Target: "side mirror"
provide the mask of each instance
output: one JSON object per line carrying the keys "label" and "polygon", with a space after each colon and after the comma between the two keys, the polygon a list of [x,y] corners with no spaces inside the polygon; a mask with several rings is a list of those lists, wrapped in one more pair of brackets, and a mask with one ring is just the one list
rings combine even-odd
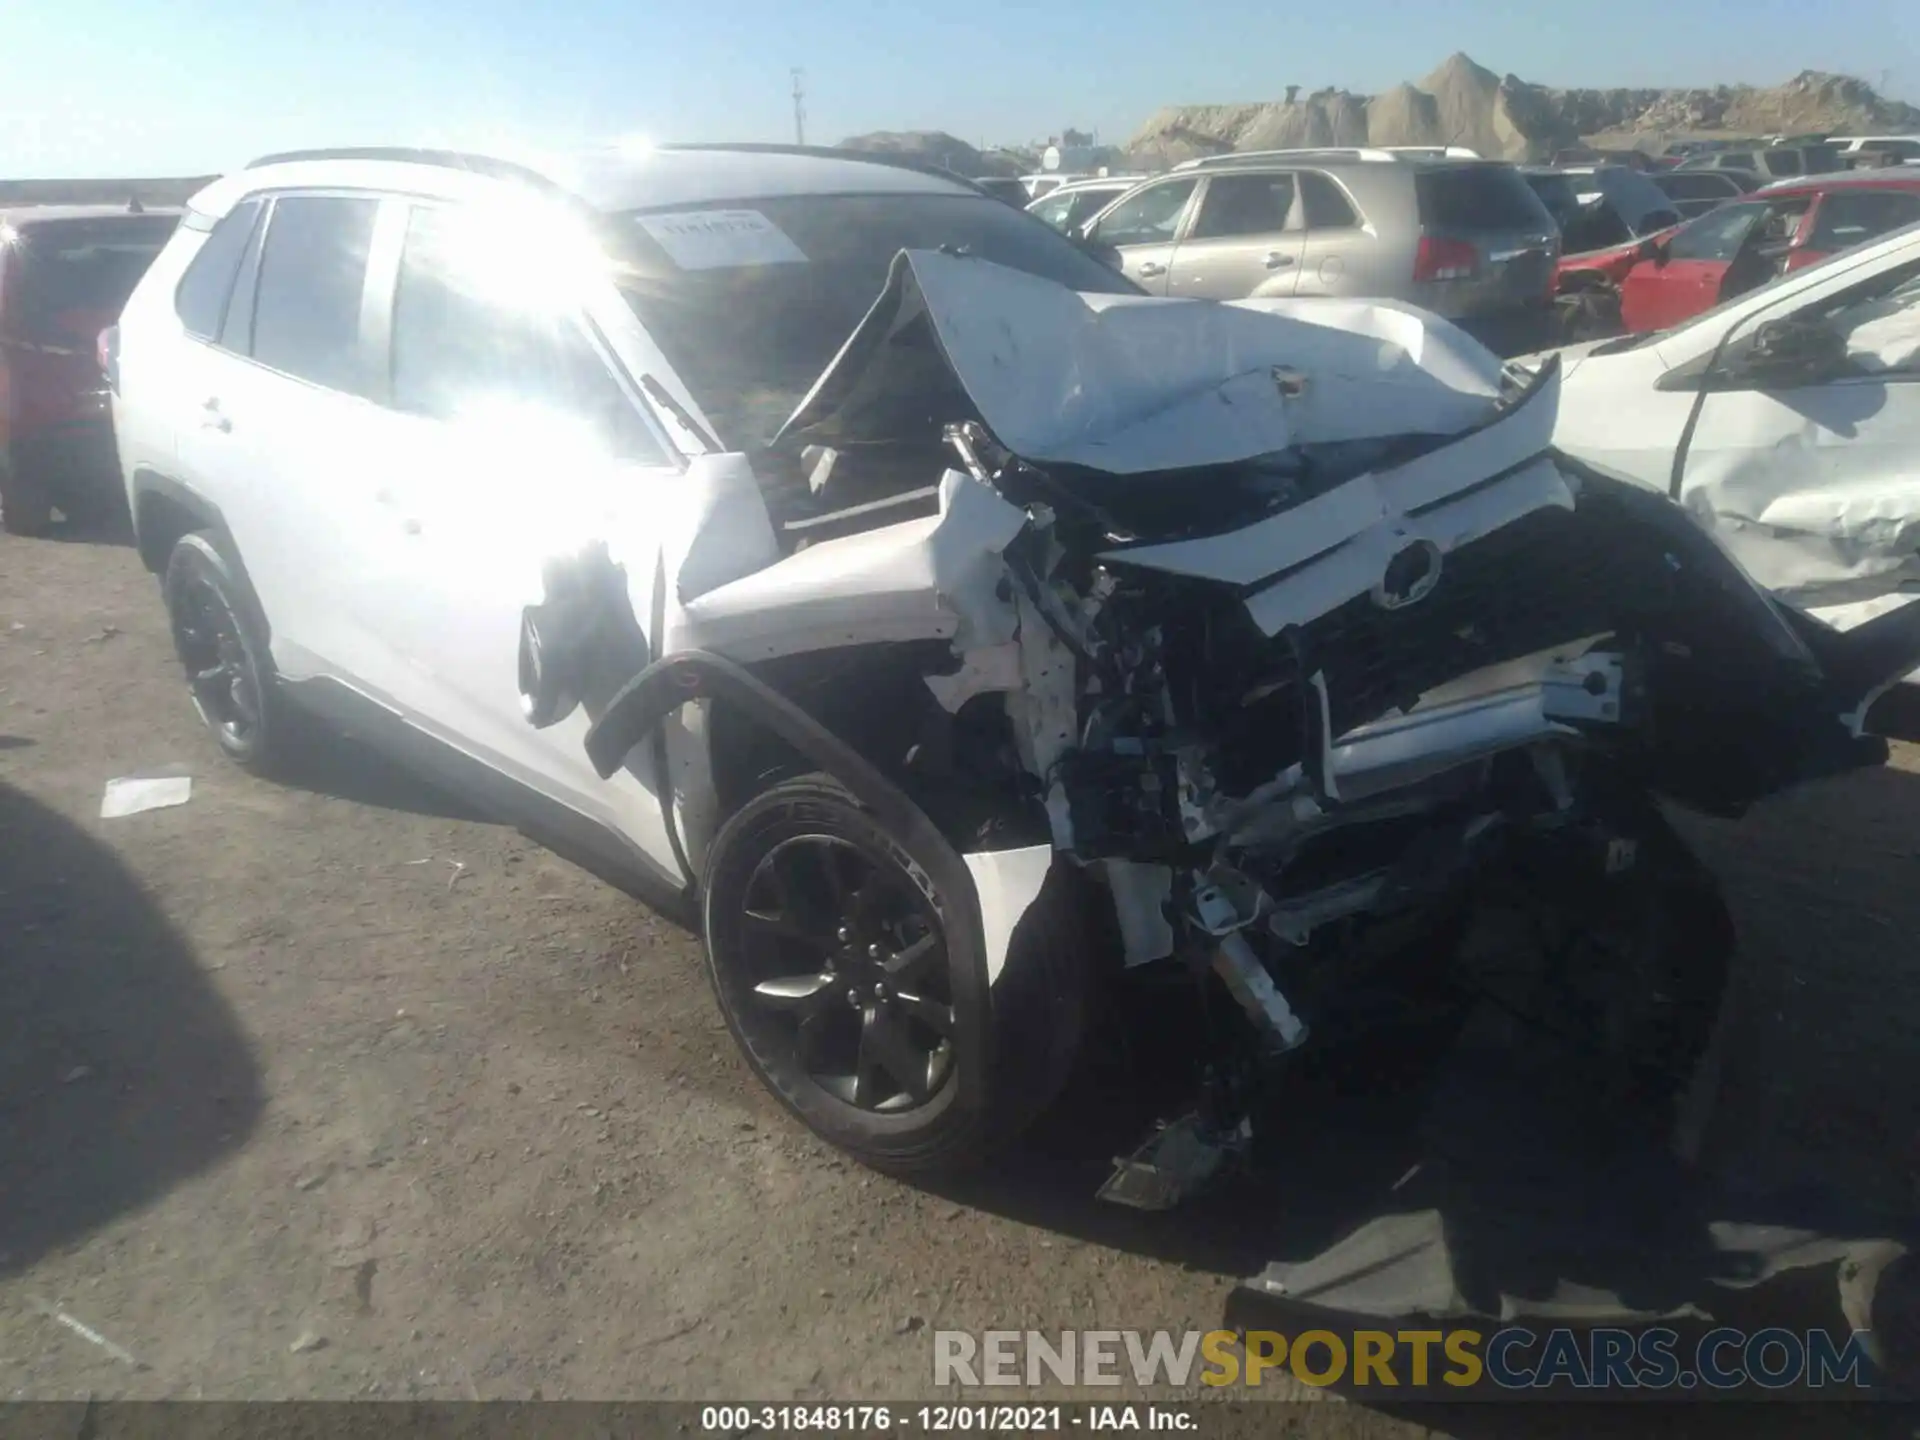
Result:
{"label": "side mirror", "polygon": [[1657,239],[1650,237],[1640,241],[1636,249],[1638,259],[1652,262],[1657,268],[1666,266],[1669,257],[1666,246]]}
{"label": "side mirror", "polygon": [[1765,388],[1818,384],[1847,374],[1851,364],[1844,335],[1822,321],[1793,317],[1786,317],[1759,325],[1749,342],[1723,364],[1723,375],[1739,383]]}

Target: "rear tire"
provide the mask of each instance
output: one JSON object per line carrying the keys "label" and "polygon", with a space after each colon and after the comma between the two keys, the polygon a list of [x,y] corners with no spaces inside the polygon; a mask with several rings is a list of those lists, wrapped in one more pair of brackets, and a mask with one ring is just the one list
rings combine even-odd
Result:
{"label": "rear tire", "polygon": [[958,1104],[960,1052],[945,917],[966,898],[941,894],[925,870],[842,785],[819,774],[780,782],[748,802],[721,827],[709,852],[700,898],[708,972],[723,1014],[750,1066],[773,1094],[819,1136],[873,1167],[903,1175],[967,1168],[1017,1137],[1056,1099],[1072,1068],[1084,1032],[1091,966],[1090,892],[1077,871],[1057,865],[1016,931],[991,997],[993,1071],[983,1114]]}
{"label": "rear tire", "polygon": [[163,588],[177,654],[186,673],[190,699],[222,751],[239,766],[258,774],[273,774],[283,765],[290,738],[277,678],[264,635],[248,618],[247,593],[237,567],[207,533],[187,533],[175,545],[165,570]]}

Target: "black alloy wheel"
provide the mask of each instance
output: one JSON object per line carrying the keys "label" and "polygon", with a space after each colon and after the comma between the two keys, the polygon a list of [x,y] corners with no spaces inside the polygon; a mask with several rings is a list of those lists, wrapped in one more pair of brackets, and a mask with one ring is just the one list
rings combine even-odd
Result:
{"label": "black alloy wheel", "polygon": [[[953,953],[946,919],[975,896],[943,894],[926,867],[839,783],[822,773],[780,780],[742,805],[721,827],[706,850],[700,909],[708,973],[721,1009],[749,1065],[774,1096],[823,1139],[878,1168],[899,1174],[949,1172],[979,1163],[1024,1131],[1062,1092],[1084,1034],[1095,947],[1087,883],[1069,867],[1055,867],[1016,928],[984,1006],[966,1004],[963,965],[974,961]],[[964,1068],[982,1048],[989,1053],[986,1073],[969,1077]],[[970,1024],[992,1027],[984,1038],[968,1032]]]}
{"label": "black alloy wheel", "polygon": [[239,597],[244,593],[234,565],[205,534],[195,533],[181,538],[171,554],[163,583],[172,636],[195,708],[225,754],[246,768],[264,772],[277,762],[282,741],[275,703],[275,679],[265,644],[249,626]]}
{"label": "black alloy wheel", "polygon": [[260,687],[239,636],[238,622],[215,589],[202,578],[196,577],[182,587],[172,618],[173,637],[197,709],[229,749],[251,745],[261,725]]}
{"label": "black alloy wheel", "polygon": [[781,1034],[807,1078],[833,1098],[864,1111],[893,1115],[932,1102],[953,1079],[955,1013],[950,998],[947,951],[933,904],[898,867],[835,835],[801,834],[775,844],[754,868],[744,900],[744,957],[753,978],[747,1001],[766,1021],[765,1035]]}

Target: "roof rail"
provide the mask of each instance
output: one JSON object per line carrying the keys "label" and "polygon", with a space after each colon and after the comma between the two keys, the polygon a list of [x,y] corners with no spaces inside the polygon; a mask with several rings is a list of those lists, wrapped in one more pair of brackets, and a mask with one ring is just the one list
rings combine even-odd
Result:
{"label": "roof rail", "polygon": [[498,157],[450,150],[412,147],[365,146],[300,150],[274,153],[257,158],[244,167],[250,170],[277,164],[322,161],[379,161],[422,165],[461,170],[493,178],[520,180],[552,188],[554,181],[531,167]]}
{"label": "roof rail", "polygon": [[1199,157],[1179,163],[1171,168],[1183,171],[1231,166],[1240,163],[1293,159],[1350,160],[1377,163],[1393,163],[1405,160],[1435,158],[1481,159],[1477,152],[1461,147],[1448,146],[1372,147],[1334,147],[1306,147],[1227,152],[1219,155]]}
{"label": "roof rail", "polygon": [[[499,157],[444,149],[370,146],[303,150],[269,154],[249,162],[247,170],[282,163],[336,160],[380,161],[424,165],[460,170],[490,178],[518,181],[579,203],[567,189],[532,167]],[[903,156],[882,152],[849,150],[833,147],[754,142],[665,143],[652,148],[677,152],[726,152],[797,155],[882,164],[945,178],[970,189],[979,190],[970,177]]]}

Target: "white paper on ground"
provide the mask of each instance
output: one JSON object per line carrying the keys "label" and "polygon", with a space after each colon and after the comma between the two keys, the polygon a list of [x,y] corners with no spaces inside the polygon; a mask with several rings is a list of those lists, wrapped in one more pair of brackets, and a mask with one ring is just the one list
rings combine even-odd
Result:
{"label": "white paper on ground", "polygon": [[149,810],[180,805],[189,801],[192,781],[190,776],[174,775],[170,776],[136,776],[115,778],[107,782],[101,804],[100,819],[121,818]]}
{"label": "white paper on ground", "polygon": [[787,263],[806,263],[807,257],[792,240],[759,211],[747,209],[697,211],[640,216],[637,221],[682,270],[748,267]]}

